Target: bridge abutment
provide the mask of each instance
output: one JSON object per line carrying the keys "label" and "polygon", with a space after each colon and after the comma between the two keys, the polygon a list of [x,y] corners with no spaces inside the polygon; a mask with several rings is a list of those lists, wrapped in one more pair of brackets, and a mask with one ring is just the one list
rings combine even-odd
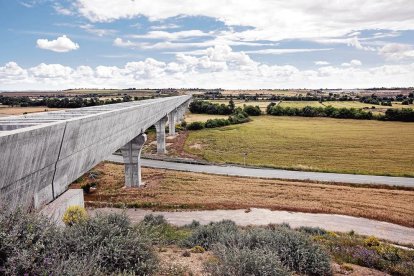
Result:
{"label": "bridge abutment", "polygon": [[155,124],[156,129],[157,143],[157,154],[166,154],[165,132],[165,128],[168,117],[166,116],[161,119]]}
{"label": "bridge abutment", "polygon": [[125,187],[138,187],[142,185],[141,172],[141,166],[140,162],[141,156],[141,151],[143,146],[147,139],[146,134],[140,134],[125,145],[121,149],[121,150],[125,165]]}

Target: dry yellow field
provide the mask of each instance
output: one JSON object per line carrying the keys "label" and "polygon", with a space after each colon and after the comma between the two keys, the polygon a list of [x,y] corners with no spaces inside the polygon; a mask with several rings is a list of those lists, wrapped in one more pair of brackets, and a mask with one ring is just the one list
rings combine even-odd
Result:
{"label": "dry yellow field", "polygon": [[50,111],[60,110],[62,109],[56,108],[49,108],[44,106],[34,107],[12,107],[0,106],[0,117],[16,115],[21,115],[25,113],[34,113]]}
{"label": "dry yellow field", "polygon": [[[147,207],[157,209],[234,209],[255,207],[282,210],[340,214],[363,217],[414,227],[414,190],[395,190],[389,189],[313,183],[222,176],[157,169],[144,168],[142,173],[143,179],[146,184],[146,188],[123,188],[124,182],[124,165],[108,163],[102,163],[93,170],[100,172],[96,191],[84,197],[88,205],[97,206],[111,205],[120,206],[124,204],[129,207]],[[78,188],[80,183],[71,185]],[[82,183],[88,181],[86,176]]]}

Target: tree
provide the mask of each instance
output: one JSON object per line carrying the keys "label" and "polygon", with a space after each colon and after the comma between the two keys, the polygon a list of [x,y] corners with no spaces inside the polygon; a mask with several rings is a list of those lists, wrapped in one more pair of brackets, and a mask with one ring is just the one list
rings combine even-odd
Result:
{"label": "tree", "polygon": [[232,114],[233,112],[234,114],[235,106],[234,102],[231,96],[229,103],[229,108]]}

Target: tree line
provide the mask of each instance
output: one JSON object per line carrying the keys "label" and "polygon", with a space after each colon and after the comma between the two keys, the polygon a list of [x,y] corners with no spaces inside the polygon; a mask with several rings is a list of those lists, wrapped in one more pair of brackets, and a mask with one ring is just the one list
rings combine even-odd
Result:
{"label": "tree line", "polygon": [[331,106],[321,107],[316,107],[306,106],[302,108],[292,107],[285,107],[278,105],[271,103],[267,106],[266,113],[275,116],[292,116],[315,117],[326,117],[346,119],[355,119],[370,120],[372,119],[390,121],[395,121],[414,122],[414,110],[410,108],[394,109],[387,109],[385,114],[374,114],[370,111],[365,111],[361,109],[355,108],[336,108]]}
{"label": "tree line", "polygon": [[[46,106],[49,108],[76,108],[93,106],[111,104],[123,102],[127,102],[132,101],[132,97],[128,95],[125,95],[121,98],[114,98],[102,100],[96,97],[88,98],[79,97],[51,98],[43,98],[38,100],[34,100],[28,97],[10,97],[0,96],[0,103],[4,105],[15,106],[27,107],[36,106]],[[138,97],[134,97],[134,100],[138,100]]]}

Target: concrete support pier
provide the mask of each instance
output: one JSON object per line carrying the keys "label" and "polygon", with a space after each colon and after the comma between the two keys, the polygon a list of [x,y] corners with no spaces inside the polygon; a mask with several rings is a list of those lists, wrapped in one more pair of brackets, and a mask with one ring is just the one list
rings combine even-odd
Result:
{"label": "concrete support pier", "polygon": [[121,149],[122,154],[125,164],[125,187],[138,187],[143,184],[141,178],[141,166],[140,161],[141,151],[143,146],[147,139],[146,134],[140,134],[125,145]]}
{"label": "concrete support pier", "polygon": [[169,117],[165,116],[156,123],[155,122],[157,141],[157,154],[166,154],[165,132],[165,128],[168,118]]}
{"label": "concrete support pier", "polygon": [[177,133],[175,131],[175,127],[177,116],[177,112],[175,109],[168,114],[169,131],[169,136],[173,136]]}

